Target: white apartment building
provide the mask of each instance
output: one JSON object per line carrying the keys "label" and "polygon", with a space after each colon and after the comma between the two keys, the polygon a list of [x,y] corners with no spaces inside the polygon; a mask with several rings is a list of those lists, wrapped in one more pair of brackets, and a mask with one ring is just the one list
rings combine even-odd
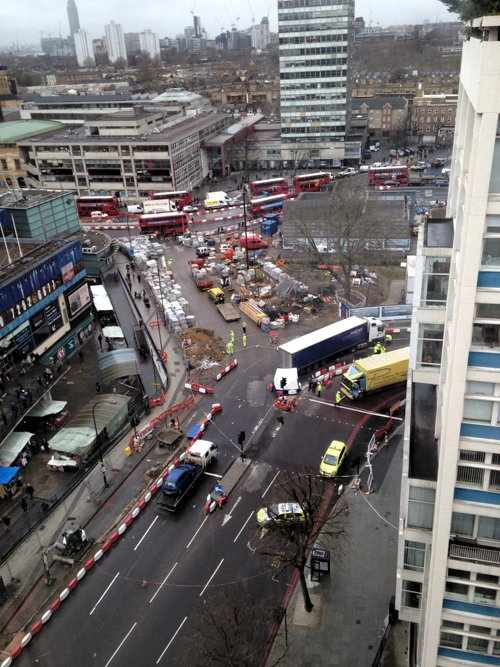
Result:
{"label": "white apartment building", "polygon": [[92,41],[85,30],[80,30],[73,35],[75,47],[76,56],[79,67],[86,67],[95,65]]}
{"label": "white apartment building", "polygon": [[160,58],[160,44],[158,35],[152,32],[153,31],[149,29],[139,33],[139,37],[140,51],[148,54],[152,58]]}
{"label": "white apartment building", "polygon": [[105,35],[109,62],[114,63],[121,59],[127,61],[127,56],[124,35],[121,25],[112,21],[107,25],[105,27]]}
{"label": "white apartment building", "polygon": [[267,16],[264,16],[259,24],[252,25],[251,30],[252,48],[258,50],[263,50],[267,49],[270,43],[270,35],[269,20]]}
{"label": "white apartment building", "polygon": [[349,120],[350,92],[349,75],[349,65],[352,43],[354,12],[354,0],[278,0],[280,70],[282,160],[307,160],[317,162],[319,166],[335,166],[345,157],[344,142]]}
{"label": "white apartment building", "polygon": [[429,219],[420,233],[417,256],[414,308],[405,428],[396,599],[401,619],[411,622],[411,664],[420,667],[449,667],[459,665],[500,665],[500,119],[500,16],[489,16],[473,20],[470,36],[464,43],[448,205],[446,219]]}

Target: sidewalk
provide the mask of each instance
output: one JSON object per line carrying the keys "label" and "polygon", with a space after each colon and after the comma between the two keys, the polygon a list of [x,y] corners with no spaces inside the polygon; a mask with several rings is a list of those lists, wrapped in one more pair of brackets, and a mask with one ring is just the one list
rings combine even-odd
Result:
{"label": "sidewalk", "polygon": [[348,489],[345,494],[349,509],[343,520],[344,535],[335,542],[327,537],[318,540],[324,548],[331,550],[331,574],[317,583],[308,581],[315,608],[310,615],[304,611],[300,586],[296,588],[290,599],[287,612],[287,645],[284,622],[280,627],[267,663],[270,667],[284,654],[279,664],[285,667],[343,667],[371,665],[384,630],[390,600],[395,588],[397,547],[397,529],[402,453],[402,435],[393,442],[394,451],[382,486],[377,493],[367,496]]}

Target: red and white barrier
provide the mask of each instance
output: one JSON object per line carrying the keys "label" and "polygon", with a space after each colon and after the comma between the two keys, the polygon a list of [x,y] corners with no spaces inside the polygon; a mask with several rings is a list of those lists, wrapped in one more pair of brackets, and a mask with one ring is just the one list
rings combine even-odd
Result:
{"label": "red and white barrier", "polygon": [[195,383],[185,383],[185,389],[202,394],[214,394],[216,389],[202,385]]}
{"label": "red and white barrier", "polygon": [[200,424],[199,430],[196,434],[191,440],[192,444],[193,443],[200,438],[216,414],[222,412],[222,406],[219,402],[214,405],[213,403],[210,411]]}
{"label": "red and white barrier", "polygon": [[219,381],[232,370],[237,367],[238,363],[237,359],[234,359],[229,365],[224,368],[221,372],[216,375],[216,381]]}
{"label": "red and white barrier", "polygon": [[351,364],[339,363],[335,363],[337,364],[319,370],[314,373],[311,380],[318,382],[323,382],[331,379],[342,374],[347,371]]}

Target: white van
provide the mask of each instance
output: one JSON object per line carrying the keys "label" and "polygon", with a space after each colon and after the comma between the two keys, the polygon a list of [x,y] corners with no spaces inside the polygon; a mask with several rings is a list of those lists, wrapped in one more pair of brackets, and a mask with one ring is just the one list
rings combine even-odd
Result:
{"label": "white van", "polygon": [[131,205],[127,205],[127,212],[131,214],[141,214],[143,213],[143,209],[142,205],[138,204],[133,204]]}
{"label": "white van", "polygon": [[229,206],[230,199],[226,192],[220,191],[216,192],[208,192],[204,201],[204,208],[208,210],[213,209],[221,208]]}
{"label": "white van", "polygon": [[217,458],[218,452],[217,446],[213,442],[203,439],[199,439],[192,444],[186,451],[184,461],[190,463],[204,467],[208,466],[211,462]]}

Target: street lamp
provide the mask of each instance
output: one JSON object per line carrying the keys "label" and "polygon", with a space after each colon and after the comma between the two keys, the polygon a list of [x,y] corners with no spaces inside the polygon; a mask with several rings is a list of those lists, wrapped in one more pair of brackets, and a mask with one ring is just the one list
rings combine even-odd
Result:
{"label": "street lamp", "polygon": [[[97,442],[99,435],[96,422],[95,415],[95,407],[101,404],[117,405],[117,401],[107,400],[103,399],[94,403],[92,407],[92,416],[95,433]],[[99,446],[99,457],[101,464],[102,473],[103,475],[104,487],[108,489],[109,485],[106,475],[105,464],[103,459],[102,448],[102,442]]]}

